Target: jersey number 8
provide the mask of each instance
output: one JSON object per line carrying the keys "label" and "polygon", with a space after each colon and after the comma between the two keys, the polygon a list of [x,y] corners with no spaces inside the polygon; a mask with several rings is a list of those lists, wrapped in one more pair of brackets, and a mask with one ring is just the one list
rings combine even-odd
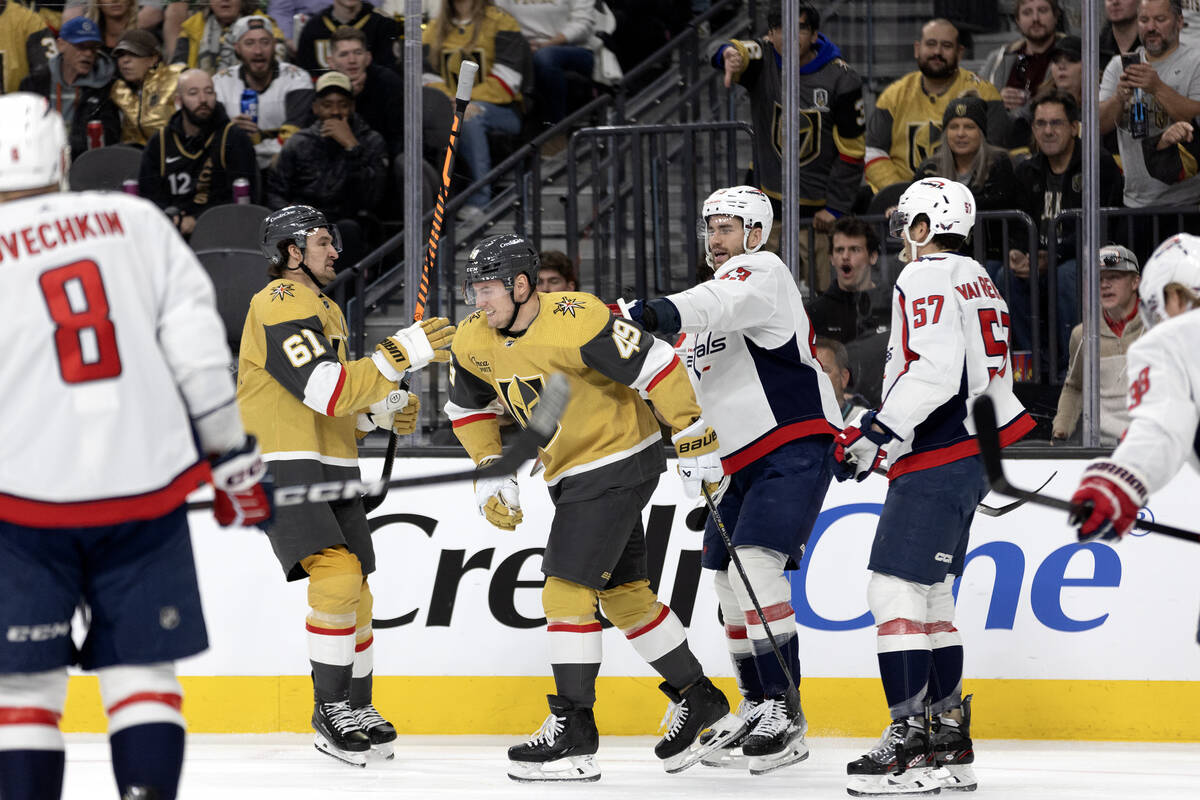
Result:
{"label": "jersey number 8", "polygon": [[62,379],[67,383],[78,383],[118,377],[122,370],[114,325],[109,316],[109,304],[98,265],[93,260],[81,260],[45,272],[38,279],[51,318],[56,324],[54,339]]}

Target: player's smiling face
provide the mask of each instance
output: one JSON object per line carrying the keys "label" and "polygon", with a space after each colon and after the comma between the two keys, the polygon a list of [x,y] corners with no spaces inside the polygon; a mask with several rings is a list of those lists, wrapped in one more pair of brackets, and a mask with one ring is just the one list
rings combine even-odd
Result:
{"label": "player's smiling face", "polygon": [[707,219],[707,228],[708,248],[713,258],[714,266],[718,269],[731,258],[744,253],[744,227],[740,218],[724,215],[713,215]]}
{"label": "player's smiling face", "polygon": [[476,308],[484,313],[489,327],[494,328],[508,324],[513,317],[514,305],[513,300],[501,280],[496,279],[487,281],[477,282],[472,284],[475,297],[474,302]]}

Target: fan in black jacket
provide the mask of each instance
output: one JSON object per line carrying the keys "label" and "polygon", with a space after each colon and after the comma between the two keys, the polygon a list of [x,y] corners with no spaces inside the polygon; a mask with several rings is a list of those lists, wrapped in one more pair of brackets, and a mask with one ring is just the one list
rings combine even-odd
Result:
{"label": "fan in black jacket", "polygon": [[190,234],[199,215],[209,207],[234,202],[232,183],[240,177],[250,181],[250,197],[253,202],[259,195],[258,178],[254,147],[248,135],[231,122],[223,106],[217,101],[211,77],[202,70],[194,69],[181,74],[178,90],[181,108],[172,115],[166,127],[151,137],[143,153],[139,178],[139,193],[162,208],[175,207],[180,211],[175,221],[184,235]]}

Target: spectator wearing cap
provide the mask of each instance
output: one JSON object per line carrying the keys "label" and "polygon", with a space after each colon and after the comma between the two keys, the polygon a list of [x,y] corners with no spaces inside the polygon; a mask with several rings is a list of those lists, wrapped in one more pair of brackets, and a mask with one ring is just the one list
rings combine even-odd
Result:
{"label": "spectator wearing cap", "polygon": [[[1038,96],[1032,103],[1033,122],[1032,155],[1015,169],[1017,189],[1014,206],[1029,215],[1038,230],[1039,246],[1036,261],[1042,298],[1048,300],[1049,239],[1056,241],[1054,300],[1057,315],[1057,370],[1065,366],[1069,331],[1078,319],[1077,232],[1074,221],[1055,221],[1064,210],[1082,208],[1082,144],[1079,139],[1080,113],[1073,97],[1063,91],[1051,90]],[[1006,271],[992,268],[988,270],[1008,302],[1012,321],[1011,340],[1015,350],[1031,350],[1031,263],[1027,238],[1021,234],[1010,241]],[[1099,159],[1099,206],[1120,206],[1124,180],[1112,155],[1102,148]]]}
{"label": "spectator wearing cap", "polygon": [[267,205],[274,209],[297,204],[310,205],[322,211],[328,219],[336,220],[343,238],[343,266],[352,266],[367,253],[361,217],[374,209],[381,200],[388,173],[388,155],[383,137],[368,127],[354,111],[355,103],[350,79],[344,74],[330,71],[317,81],[312,111],[318,121],[291,137],[283,147],[277,165],[267,178]]}
{"label": "spectator wearing cap", "polygon": [[248,136],[231,121],[216,98],[211,76],[201,69],[184,71],[178,82],[179,109],[170,118],[165,127],[151,136],[143,153],[139,177],[139,193],[164,209],[175,209],[170,217],[183,235],[191,235],[197,217],[210,207],[234,202],[232,184],[239,178],[249,181],[252,202],[259,197],[258,179],[253,146]]}
{"label": "spectator wearing cap", "polygon": [[64,22],[78,16],[85,16],[99,25],[102,37],[100,51],[110,55],[124,33],[138,28],[138,6],[136,0],[68,0],[63,9],[63,18]]}
{"label": "spectator wearing cap", "polygon": [[296,63],[317,76],[331,68],[328,57],[332,33],[342,26],[349,26],[361,30],[366,37],[373,62],[381,67],[390,67],[396,64],[395,42],[399,32],[394,20],[376,12],[373,5],[361,0],[335,0],[332,4],[308,21],[297,36],[296,51]]}
{"label": "spectator wearing cap", "polygon": [[1033,97],[1042,87],[1049,69],[1053,46],[1059,34],[1057,30],[1063,15],[1058,0],[1016,0],[1012,18],[1022,36],[1015,41],[1000,47],[989,55],[980,73],[981,77],[994,85],[1000,92],[1002,102],[1012,117],[1020,116]]}
{"label": "spectator wearing cap", "polygon": [[73,158],[88,149],[87,124],[92,121],[101,121],[103,128],[103,144],[113,144],[119,140],[121,129],[119,110],[110,98],[110,89],[115,77],[115,65],[109,56],[99,51],[101,40],[100,29],[94,21],[81,16],[64,23],[57,40],[58,54],[45,65],[34,71],[21,82],[20,89],[46,97],[53,108],[60,112],[68,128],[69,142]]}
{"label": "spectator wearing cap", "polygon": [[543,293],[577,291],[577,276],[575,267],[568,256],[561,251],[554,250],[540,252],[540,265],[537,277],[536,291]]}
{"label": "spectator wearing cap", "polygon": [[164,127],[174,111],[179,75],[186,69],[181,65],[162,64],[157,39],[148,31],[135,29],[125,32],[113,50],[119,76],[114,82],[111,91],[111,98],[121,111],[122,128],[120,143],[144,146],[152,134]]}
{"label": "spectator wearing cap", "polygon": [[238,60],[235,48],[236,39],[232,29],[237,21],[249,16],[258,16],[267,21],[280,59],[286,58],[286,48],[283,35],[271,19],[257,10],[259,6],[256,0],[208,0],[208,7],[189,16],[182,24],[171,62],[185,64],[190,68],[202,68],[211,75],[224,68],[237,66]]}
{"label": "spectator wearing cap", "polygon": [[[1081,41],[1079,36],[1058,37],[1050,53],[1050,64],[1046,79],[1037,95],[1056,90],[1069,94],[1075,101],[1078,107],[1082,107],[1082,82]],[[1032,101],[1013,122],[1010,144],[1015,153],[1020,153],[1030,146],[1032,134]],[[1117,141],[1114,132],[1105,137],[1104,146],[1111,152],[1115,151]]]}
{"label": "spectator wearing cap", "polygon": [[213,77],[217,97],[234,123],[249,135],[254,144],[260,169],[267,170],[278,155],[287,139],[305,124],[313,98],[312,80],[306,71],[292,64],[279,61],[276,48],[275,29],[269,18],[257,14],[240,18],[230,28],[228,37],[233,44],[238,62],[237,66],[221,68]]}
{"label": "spectator wearing cap", "polygon": [[15,92],[23,79],[29,75],[31,70],[43,66],[54,53],[54,36],[41,16],[18,3],[7,0],[0,0],[0,28],[6,42],[10,42],[0,60],[0,93]]}
{"label": "spectator wearing cap", "polygon": [[[977,210],[1007,210],[1012,208],[1018,189],[1008,151],[987,141],[989,123],[987,105],[979,96],[967,94],[951,100],[947,105],[942,120],[942,131],[938,146],[933,155],[918,167],[914,180],[930,177],[940,177],[958,181],[969,187],[975,198]],[[998,220],[983,225],[989,260],[1000,261],[1002,250],[1001,236],[1002,226]],[[981,226],[976,226],[977,236]]]}
{"label": "spectator wearing cap", "polygon": [[[1099,364],[1100,416],[1101,446],[1115,447],[1129,422],[1129,414],[1126,406],[1129,381],[1126,369],[1126,355],[1129,348],[1144,332],[1143,324],[1138,312],[1138,291],[1140,272],[1137,260],[1131,251],[1121,245],[1109,244],[1099,250],[1099,293],[1102,323],[1099,327],[1100,360]],[[1052,440],[1066,440],[1074,434],[1081,412],[1083,388],[1083,325],[1076,325],[1070,334],[1070,365],[1059,399],[1057,413],[1052,424]]]}

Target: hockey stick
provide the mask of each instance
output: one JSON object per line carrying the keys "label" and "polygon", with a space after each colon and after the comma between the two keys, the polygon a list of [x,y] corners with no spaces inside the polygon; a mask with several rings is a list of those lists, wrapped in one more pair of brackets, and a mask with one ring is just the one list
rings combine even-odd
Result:
{"label": "hockey stick", "polygon": [[[686,514],[685,525],[690,531],[703,531],[709,516],[709,508],[706,504],[695,507]],[[978,512],[990,517],[1000,517],[1005,515],[1028,502],[1028,498],[1022,498],[1001,506],[991,506],[985,503],[979,503],[977,507]],[[1056,470],[1033,492],[1040,492],[1057,474]],[[876,467],[874,471],[878,474],[886,476],[886,471]]]}
{"label": "hockey stick", "polygon": [[[973,412],[981,455],[991,488],[999,493],[1048,507],[1081,514],[1088,512],[1090,508],[1078,506],[1066,500],[1043,494],[1039,490],[1031,491],[1013,486],[1004,474],[997,423],[993,403],[989,397],[982,396],[976,399]],[[1200,534],[1147,520],[1136,519],[1132,527],[1193,542],[1200,542]]]}
{"label": "hockey stick", "polygon": [[[418,322],[423,319],[430,283],[429,276],[435,263],[454,161],[456,156],[459,129],[469,102],[478,69],[478,63],[464,60],[460,66],[455,99],[455,112],[450,133],[428,241],[413,316],[414,321]],[[382,494],[364,497],[364,509],[368,514],[374,511],[386,497],[386,484],[392,474],[398,442],[398,435],[392,430],[389,439],[380,480],[386,483]],[[407,390],[409,381],[405,378],[400,388]]]}
{"label": "hockey stick", "polygon": [[707,507],[717,530],[723,541],[728,553],[740,576],[760,621],[763,626],[775,656],[788,681],[790,691],[797,691],[795,681],[772,631],[750,582],[748,576],[736,551],[708,487],[702,481],[701,490]]}
{"label": "hockey stick", "polygon": [[[274,504],[279,507],[352,499],[361,496],[371,497],[382,496],[391,488],[404,488],[421,487],[480,478],[496,477],[513,473],[554,435],[569,400],[569,388],[565,377],[556,373],[550,377],[530,418],[528,427],[522,430],[507,451],[483,467],[428,476],[380,479],[370,483],[354,480],[333,481],[276,487],[273,494]],[[188,512],[210,509],[213,505],[212,499],[187,504]]]}

